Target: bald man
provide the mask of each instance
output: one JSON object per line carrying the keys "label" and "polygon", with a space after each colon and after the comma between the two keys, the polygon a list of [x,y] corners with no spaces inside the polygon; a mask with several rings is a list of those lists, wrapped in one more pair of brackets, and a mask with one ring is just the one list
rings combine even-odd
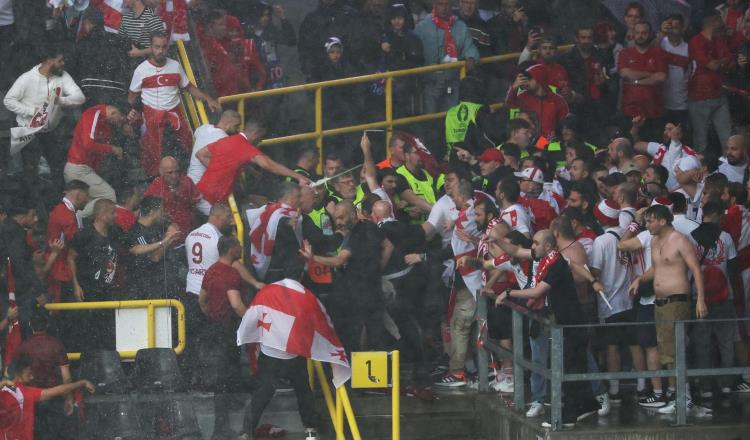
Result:
{"label": "bald man", "polygon": [[185,236],[196,227],[193,220],[193,213],[198,203],[201,199],[200,194],[192,180],[181,174],[177,160],[171,156],[166,156],[161,160],[159,168],[159,176],[148,186],[144,196],[156,196],[163,199],[165,212],[172,222],[177,224],[181,232],[174,244],[184,244]]}
{"label": "bald man", "polygon": [[187,172],[187,176],[196,184],[198,183],[205,172],[206,168],[196,156],[196,153],[208,145],[222,138],[238,133],[241,125],[241,116],[236,110],[226,110],[222,112],[219,122],[215,124],[204,124],[196,129],[194,135],[194,143]]}
{"label": "bald man", "polygon": [[725,153],[725,156],[720,159],[719,172],[725,175],[730,182],[746,184],[748,177],[748,138],[740,134],[728,137]]}
{"label": "bald man", "polygon": [[[525,249],[501,239],[495,241],[510,257],[522,259],[532,259],[538,262],[531,287],[524,289],[507,289],[498,296],[496,304],[503,304],[509,297],[528,299],[546,299],[555,322],[562,325],[577,325],[585,323],[585,317],[578,298],[576,286],[567,261],[558,250],[555,235],[549,230],[542,230],[533,235],[532,249]],[[576,421],[591,415],[595,415],[600,406],[594,397],[590,387],[566,381],[563,385],[563,397],[564,405],[562,419],[564,427],[573,427]],[[564,355],[564,368],[567,373],[583,373],[587,371],[586,352],[588,341],[587,328],[565,328],[563,333]],[[541,424],[545,427],[552,426],[549,421]]]}

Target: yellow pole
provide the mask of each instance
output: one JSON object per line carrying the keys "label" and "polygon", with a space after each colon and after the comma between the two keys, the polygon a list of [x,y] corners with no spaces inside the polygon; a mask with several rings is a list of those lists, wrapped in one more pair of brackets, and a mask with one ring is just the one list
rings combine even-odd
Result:
{"label": "yellow pole", "polygon": [[400,440],[400,352],[396,350],[391,353],[392,383],[392,440]]}
{"label": "yellow pole", "polygon": [[386,158],[390,159],[390,150],[389,146],[393,131],[393,102],[392,91],[393,77],[389,77],[386,79],[385,90],[385,115],[387,126],[385,139],[386,145]]}
{"label": "yellow pole", "polygon": [[336,440],[345,440],[344,425],[344,413],[343,404],[341,396],[340,388],[336,390],[336,403],[335,421]]}
{"label": "yellow pole", "polygon": [[[313,361],[318,378],[327,408],[332,421],[335,421],[335,408],[331,391],[325,374],[323,370],[322,365],[319,361]],[[334,425],[335,428],[335,422]]]}
{"label": "yellow pole", "polygon": [[156,347],[155,322],[155,308],[153,304],[148,304],[147,309],[147,347],[152,348]]}
{"label": "yellow pole", "polygon": [[361,440],[361,436],[358,427],[349,398],[348,399],[348,394],[344,385],[339,388],[341,396],[345,413],[353,440]]}
{"label": "yellow pole", "polygon": [[307,359],[307,365],[308,381],[310,389],[313,391],[315,390],[315,372],[313,364],[313,362],[311,359]]}
{"label": "yellow pole", "polygon": [[464,61],[461,66],[460,71],[460,78],[463,79],[466,75],[467,71],[466,66],[466,62]]}
{"label": "yellow pole", "polygon": [[245,99],[243,98],[238,101],[237,108],[237,110],[240,115],[241,124],[240,126],[241,130],[244,130],[245,122]]}
{"label": "yellow pole", "polygon": [[322,109],[323,102],[322,93],[322,87],[320,87],[315,90],[315,122],[316,144],[318,150],[319,156],[317,171],[317,173],[322,175],[323,171],[323,139],[322,130],[323,132]]}

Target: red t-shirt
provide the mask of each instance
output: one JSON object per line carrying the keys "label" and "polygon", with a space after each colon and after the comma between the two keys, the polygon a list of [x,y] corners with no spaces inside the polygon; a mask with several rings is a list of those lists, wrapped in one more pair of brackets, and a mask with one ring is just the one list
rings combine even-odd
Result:
{"label": "red t-shirt", "polygon": [[75,213],[64,203],[60,203],[51,211],[47,227],[46,238],[47,242],[57,239],[62,239],[66,246],[59,255],[53,264],[49,274],[49,278],[56,281],[67,282],[72,280],[72,273],[67,263],[68,245],[78,231],[78,225]]}
{"label": "red t-shirt", "polygon": [[112,146],[109,144],[111,135],[111,128],[106,119],[106,105],[102,104],[91,107],[83,112],[74,130],[72,140],[68,154],[67,161],[73,164],[87,165],[95,170],[105,157],[112,152]]}
{"label": "red t-shirt", "polygon": [[182,244],[187,234],[195,228],[193,221],[193,208],[200,200],[200,193],[191,179],[186,176],[181,176],[176,188],[170,188],[164,181],[162,177],[158,177],[150,184],[145,193],[146,196],[153,196],[162,197],[165,210],[173,222],[177,224],[180,228],[181,233],[176,242]]}
{"label": "red t-shirt", "polygon": [[59,367],[69,365],[69,360],[65,349],[60,340],[45,333],[35,333],[28,339],[22,343],[16,352],[15,358],[25,357],[30,359],[34,378],[32,385],[42,388],[50,388],[62,384],[62,378]]}
{"label": "red t-shirt", "polygon": [[216,261],[206,272],[203,279],[201,288],[207,292],[208,307],[209,311],[207,317],[210,321],[218,323],[229,323],[234,313],[226,293],[230,290],[236,290],[241,291],[242,285],[242,281],[237,271],[232,267],[220,261]]}
{"label": "red t-shirt", "polygon": [[707,64],[713,60],[731,59],[731,56],[726,39],[716,37],[710,40],[706,38],[703,34],[699,33],[689,41],[689,58],[693,63],[694,71],[689,80],[688,85],[688,99],[691,101],[699,101],[718,98],[723,92],[722,86],[723,80],[723,75],[718,71],[714,71],[707,68]]}
{"label": "red t-shirt", "polygon": [[20,392],[23,397],[22,417],[21,422],[3,431],[4,436],[4,440],[34,440],[35,408],[36,403],[41,400],[42,388],[28,386],[21,384],[16,384],[16,392]]}
{"label": "red t-shirt", "polygon": [[[647,118],[655,118],[661,116],[663,112],[663,85],[636,85],[630,81],[623,81],[622,102],[622,113],[629,117],[641,116]],[[668,66],[664,52],[660,47],[648,47],[646,52],[642,53],[635,47],[624,48],[620,53],[618,61],[618,71],[627,68],[652,73],[662,72],[667,73]]]}
{"label": "red t-shirt", "polygon": [[210,162],[203,176],[197,185],[198,189],[208,203],[214,203],[226,200],[232,190],[239,169],[250,162],[257,156],[263,153],[250,143],[242,132],[219,140],[207,146],[211,155]]}

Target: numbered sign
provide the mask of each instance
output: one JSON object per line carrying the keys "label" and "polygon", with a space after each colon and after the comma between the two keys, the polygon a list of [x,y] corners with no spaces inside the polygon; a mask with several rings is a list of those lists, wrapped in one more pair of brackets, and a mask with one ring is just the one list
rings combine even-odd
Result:
{"label": "numbered sign", "polygon": [[384,388],[389,386],[388,381],[388,353],[384,351],[379,352],[352,352],[352,388]]}

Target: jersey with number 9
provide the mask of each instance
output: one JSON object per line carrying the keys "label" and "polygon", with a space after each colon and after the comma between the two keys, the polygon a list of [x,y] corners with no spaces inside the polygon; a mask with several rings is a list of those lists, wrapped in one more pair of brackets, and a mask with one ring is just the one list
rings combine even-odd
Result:
{"label": "jersey with number 9", "polygon": [[186,291],[198,295],[200,291],[204,275],[210,266],[219,260],[218,245],[218,241],[222,234],[215,226],[209,223],[206,223],[190,233],[185,240],[185,247],[188,266],[188,270]]}

